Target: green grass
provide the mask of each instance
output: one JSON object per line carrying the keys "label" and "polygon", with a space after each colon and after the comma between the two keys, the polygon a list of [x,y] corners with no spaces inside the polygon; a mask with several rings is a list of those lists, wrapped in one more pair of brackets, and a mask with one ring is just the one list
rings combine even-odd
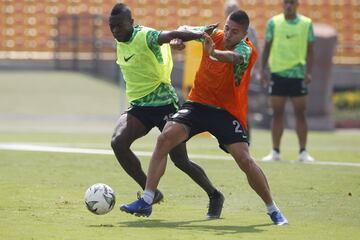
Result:
{"label": "green grass", "polygon": [[[353,167],[301,164],[295,162],[298,150],[295,132],[286,130],[282,144],[283,162],[275,163],[259,163],[269,180],[274,198],[290,222],[288,227],[273,226],[266,215],[263,203],[248,185],[244,175],[238,168],[234,161],[224,160],[192,159],[204,167],[209,177],[226,196],[221,220],[205,221],[207,195],[187,177],[169,162],[166,172],[159,185],[165,196],[165,202],[154,207],[153,215],[149,218],[137,218],[118,211],[119,204],[133,201],[139,188],[123,171],[113,156],[109,155],[27,152],[0,150],[0,240],[31,239],[51,240],[58,239],[144,239],[148,240],[171,239],[193,240],[198,239],[233,239],[260,240],[357,239],[360,235],[360,167]],[[116,117],[119,113],[119,97],[117,87],[80,74],[48,72],[28,72],[22,73],[6,72],[0,74],[0,143],[16,142],[46,145],[110,149],[109,143]],[[360,163],[360,135],[358,131],[352,132],[310,132],[308,149],[318,162],[340,162]],[[85,191],[89,186],[98,182],[103,182],[109,185],[116,191],[117,201],[115,209],[107,215],[97,216],[87,211],[83,199]],[[218,149],[216,140],[208,137],[196,137],[188,142],[189,154],[226,155]],[[257,160],[270,151],[270,132],[261,130],[253,130],[251,152]],[[133,144],[133,150],[152,152],[156,135],[151,133]],[[147,168],[149,157],[142,157],[143,169]],[[63,116],[73,116],[69,120]]]}
{"label": "green grass", "polygon": [[[282,163],[259,163],[267,175],[276,201],[291,222],[288,227],[278,227],[271,225],[261,201],[249,187],[242,172],[238,169],[233,161],[195,159],[203,166],[214,183],[224,192],[226,199],[222,219],[213,221],[205,221],[207,197],[191,180],[169,163],[167,171],[160,185],[166,197],[163,204],[155,206],[153,215],[148,219],[142,219],[122,213],[118,210],[119,204],[134,200],[136,192],[139,188],[123,171],[118,165],[114,157],[109,155],[87,155],[83,154],[20,152],[2,150],[0,154],[0,200],[1,227],[0,239],[182,239],[348,239],[352,236],[360,236],[360,205],[360,167],[327,166],[298,164],[287,160]],[[359,151],[354,144],[360,140],[360,135],[333,133],[313,133],[312,138],[321,139],[323,143],[311,145],[319,161],[336,159],[348,162],[359,162]],[[81,147],[108,148],[108,136],[104,134],[58,134],[54,136],[43,134],[14,134],[0,136],[0,142],[32,142]],[[96,216],[87,211],[83,202],[83,195],[87,187],[96,182],[104,182],[113,187],[117,194],[116,209],[104,216]],[[199,137],[189,141],[189,153],[223,155],[217,148],[216,140],[206,137]],[[139,150],[151,151],[155,137],[152,134],[136,142],[134,149]],[[260,145],[262,141],[255,141],[266,136],[269,132],[261,131],[254,131],[254,145],[252,152],[256,157],[266,152],[263,148],[257,149],[256,145]],[[334,138],[352,139],[353,145],[341,150]],[[142,158],[146,169],[149,158]],[[292,140],[288,145],[297,145]],[[332,147],[339,150],[332,151]]]}
{"label": "green grass", "polygon": [[16,114],[29,115],[38,114],[42,115],[46,114],[59,115],[95,115],[100,116],[113,114],[119,111],[119,106],[120,96],[118,86],[113,84],[98,80],[92,76],[64,71],[60,72],[50,71],[40,72],[42,71],[22,71],[18,72],[8,71],[3,71],[0,75],[1,80],[0,83],[0,109],[2,114]]}

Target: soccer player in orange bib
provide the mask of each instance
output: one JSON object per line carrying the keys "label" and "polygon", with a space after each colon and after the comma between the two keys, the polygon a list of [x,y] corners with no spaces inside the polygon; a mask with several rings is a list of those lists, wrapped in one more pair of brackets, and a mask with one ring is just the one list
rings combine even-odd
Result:
{"label": "soccer player in orange bib", "polygon": [[[249,24],[249,18],[245,11],[239,10],[234,12],[227,18],[224,31],[215,29],[211,35],[204,35],[203,48],[204,48],[202,60],[195,79],[193,87],[189,95],[189,100],[168,121],[159,137],[150,162],[147,181],[144,193],[141,198],[130,204],[124,204],[119,208],[123,211],[140,216],[149,216],[152,212],[152,201],[161,177],[164,173],[167,161],[166,156],[173,147],[199,133],[207,131],[217,138],[220,148],[231,154],[242,171],[246,174],[249,184],[264,202],[273,223],[277,225],[289,224],[273,200],[267,180],[263,172],[250,155],[248,147],[247,126],[247,94],[250,78],[250,73],[257,56],[256,51],[250,40],[245,38]],[[183,42],[179,39],[176,44],[180,46]]]}

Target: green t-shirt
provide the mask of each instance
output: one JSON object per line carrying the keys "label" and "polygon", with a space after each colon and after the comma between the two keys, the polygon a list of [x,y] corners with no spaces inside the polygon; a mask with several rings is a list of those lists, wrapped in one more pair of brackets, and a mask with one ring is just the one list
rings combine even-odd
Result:
{"label": "green t-shirt", "polygon": [[[277,74],[284,77],[295,78],[304,78],[305,69],[305,65],[301,64],[297,64],[291,68],[280,72],[275,73]],[[266,41],[269,42],[273,40],[274,34],[275,22],[271,18],[267,23],[266,27],[265,38]],[[310,24],[309,27],[308,42],[310,43],[315,41],[315,37],[312,24]],[[295,19],[286,21],[290,24],[297,24],[300,20],[299,16],[298,15]]]}
{"label": "green t-shirt", "polygon": [[[134,100],[129,104],[139,106],[162,106],[170,104],[176,104],[179,100],[174,87],[169,84],[161,83],[154,91],[147,95],[139,99]],[[149,48],[153,53],[159,63],[163,63],[163,58],[161,52],[160,46],[158,42],[158,37],[161,31],[151,30],[147,32],[146,38],[147,44]],[[127,43],[130,43],[141,29],[141,26],[137,25],[134,29],[133,33],[130,39]]]}

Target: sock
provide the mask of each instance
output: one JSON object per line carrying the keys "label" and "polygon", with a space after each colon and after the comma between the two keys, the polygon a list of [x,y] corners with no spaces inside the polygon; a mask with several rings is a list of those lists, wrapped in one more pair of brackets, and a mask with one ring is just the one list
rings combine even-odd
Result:
{"label": "sock", "polygon": [[155,194],[155,192],[150,190],[145,189],[144,193],[143,193],[142,197],[146,203],[151,204],[152,204]]}
{"label": "sock", "polygon": [[276,211],[279,211],[279,209],[274,201],[270,204],[266,204],[266,206],[268,214],[270,214]]}
{"label": "sock", "polygon": [[306,151],[306,149],[304,148],[300,148],[299,153],[303,153],[301,152]]}
{"label": "sock", "polygon": [[280,153],[280,152],[279,148],[274,148],[272,149],[278,153]]}

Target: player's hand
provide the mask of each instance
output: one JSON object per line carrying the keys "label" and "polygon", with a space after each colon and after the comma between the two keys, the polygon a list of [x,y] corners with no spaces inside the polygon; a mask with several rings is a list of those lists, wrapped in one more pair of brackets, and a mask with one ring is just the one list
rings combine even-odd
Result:
{"label": "player's hand", "polygon": [[310,84],[312,80],[312,75],[310,73],[306,73],[308,74],[305,74],[304,81],[305,84]]}
{"label": "player's hand", "polygon": [[184,42],[180,39],[174,39],[170,41],[170,45],[172,49],[176,50],[180,50],[178,51],[185,49],[186,46],[185,46]]}
{"label": "player's hand", "polygon": [[215,23],[217,24],[213,24],[207,25],[204,31],[205,32],[209,35],[211,35],[216,28],[218,27],[219,23]]}
{"label": "player's hand", "polygon": [[188,30],[190,27],[187,25],[183,25],[181,26],[180,26],[176,29],[179,30]]}
{"label": "player's hand", "polygon": [[266,88],[268,85],[268,77],[265,70],[262,70],[260,73],[260,82],[262,86],[262,87]]}
{"label": "player's hand", "polygon": [[210,36],[206,33],[204,35],[204,40],[205,40],[203,44],[204,51],[208,53],[208,55],[210,55],[211,56],[215,49],[215,44]]}

